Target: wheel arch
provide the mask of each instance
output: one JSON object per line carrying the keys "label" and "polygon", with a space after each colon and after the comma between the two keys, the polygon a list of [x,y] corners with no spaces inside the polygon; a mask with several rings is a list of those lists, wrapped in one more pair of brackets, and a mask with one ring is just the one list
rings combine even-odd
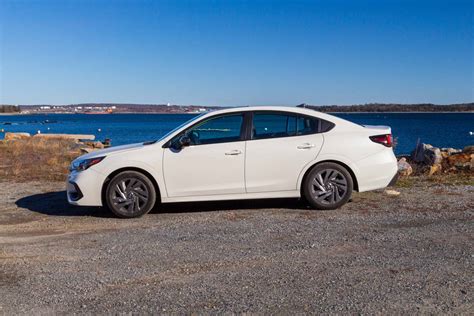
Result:
{"label": "wheel arch", "polygon": [[155,178],[147,171],[141,168],[135,167],[124,167],[116,170],[112,172],[107,176],[102,185],[101,194],[101,198],[102,204],[103,206],[107,205],[105,200],[106,196],[107,186],[110,181],[118,174],[125,171],[133,171],[141,173],[147,177],[153,184],[156,194],[156,202],[161,202],[161,194],[159,186]]}
{"label": "wheel arch", "polygon": [[355,191],[359,191],[359,185],[357,179],[353,170],[346,164],[342,162],[337,160],[328,159],[326,160],[319,161],[309,166],[305,172],[301,181],[300,188],[299,187],[301,196],[303,196],[303,186],[305,182],[307,177],[313,168],[318,165],[322,163],[328,163],[328,162],[337,164],[343,167],[348,171],[351,176],[353,183],[353,190]]}

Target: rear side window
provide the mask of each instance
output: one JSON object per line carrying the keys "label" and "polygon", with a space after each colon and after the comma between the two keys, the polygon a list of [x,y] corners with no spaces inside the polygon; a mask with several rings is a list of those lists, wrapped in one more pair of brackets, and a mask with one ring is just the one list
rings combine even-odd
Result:
{"label": "rear side window", "polygon": [[259,112],[255,112],[253,118],[252,139],[261,139],[294,136],[296,135],[296,116],[291,115],[287,115],[283,113]]}
{"label": "rear side window", "polygon": [[251,139],[259,139],[274,138],[296,136],[314,134],[319,132],[321,123],[319,119],[317,118],[290,113],[268,112],[255,112],[253,116],[252,136]]}
{"label": "rear side window", "polygon": [[298,116],[297,123],[297,135],[305,135],[317,133],[319,131],[319,127],[320,123],[319,119],[303,116]]}

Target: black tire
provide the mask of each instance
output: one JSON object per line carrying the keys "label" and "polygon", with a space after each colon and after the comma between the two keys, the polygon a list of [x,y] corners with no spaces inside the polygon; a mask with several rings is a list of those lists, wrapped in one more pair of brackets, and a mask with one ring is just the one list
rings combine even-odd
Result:
{"label": "black tire", "polygon": [[322,210],[330,210],[339,208],[349,200],[351,196],[353,188],[353,181],[351,176],[347,169],[337,163],[325,162],[314,166],[306,178],[303,184],[303,192],[304,196],[310,205],[314,208]]}
{"label": "black tire", "polygon": [[123,218],[132,218],[139,217],[147,213],[153,208],[156,201],[156,191],[154,186],[150,179],[142,173],[134,171],[124,171],[112,178],[107,187],[106,194],[106,202],[109,209],[117,216]]}

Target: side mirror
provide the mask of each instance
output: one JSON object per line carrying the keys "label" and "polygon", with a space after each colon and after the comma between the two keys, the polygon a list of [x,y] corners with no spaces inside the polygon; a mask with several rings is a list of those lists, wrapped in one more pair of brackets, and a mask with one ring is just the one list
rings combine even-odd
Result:
{"label": "side mirror", "polygon": [[186,135],[182,135],[179,139],[179,144],[181,148],[190,146],[191,142],[191,141],[190,137]]}

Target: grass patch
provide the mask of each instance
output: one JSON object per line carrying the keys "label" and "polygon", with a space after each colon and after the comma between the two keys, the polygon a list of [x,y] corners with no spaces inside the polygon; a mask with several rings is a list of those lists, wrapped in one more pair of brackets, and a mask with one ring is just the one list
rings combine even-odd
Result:
{"label": "grass patch", "polygon": [[453,173],[445,174],[441,174],[429,176],[425,176],[425,181],[436,184],[459,185],[470,185],[474,186],[474,173],[466,171],[466,172]]}
{"label": "grass patch", "polygon": [[400,177],[397,181],[395,187],[400,188],[409,188],[414,186],[417,181],[417,178],[419,177],[410,176],[412,177]]}
{"label": "grass patch", "polygon": [[397,182],[395,186],[397,188],[411,188],[418,185],[427,185],[431,184],[435,185],[439,184],[448,185],[469,185],[474,186],[474,173],[466,171],[466,172],[451,173],[432,175],[430,176],[426,175],[422,175],[405,177],[401,177]]}
{"label": "grass patch", "polygon": [[72,160],[82,154],[74,141],[62,139],[49,139],[32,137],[24,140],[8,141],[0,141],[0,179],[4,180],[20,182],[29,181],[65,181],[68,172],[68,168]]}

